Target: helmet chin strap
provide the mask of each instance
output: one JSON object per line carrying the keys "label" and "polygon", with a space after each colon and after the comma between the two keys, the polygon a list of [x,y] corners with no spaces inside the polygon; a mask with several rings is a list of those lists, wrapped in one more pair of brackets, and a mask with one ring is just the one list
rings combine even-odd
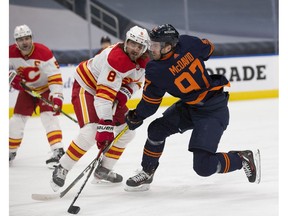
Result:
{"label": "helmet chin strap", "polygon": [[123,48],[125,53],[127,53],[127,41],[124,42],[124,47]]}
{"label": "helmet chin strap", "polygon": [[163,50],[164,46],[163,46],[160,51],[161,56],[160,54],[160,59],[162,59],[166,57],[166,56],[172,52],[174,52],[175,48],[174,50],[174,47],[171,46],[171,48],[168,52],[164,53],[161,52]]}

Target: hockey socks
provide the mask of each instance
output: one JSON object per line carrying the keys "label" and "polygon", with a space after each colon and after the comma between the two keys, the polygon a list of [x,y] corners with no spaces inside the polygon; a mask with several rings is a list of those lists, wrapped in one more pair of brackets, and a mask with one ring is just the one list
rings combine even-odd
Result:
{"label": "hockey socks", "polygon": [[216,153],[216,155],[221,165],[220,170],[219,168],[218,173],[225,173],[234,171],[242,168],[242,161],[240,157],[236,154],[232,153]]}
{"label": "hockey socks", "polygon": [[144,149],[141,166],[142,165],[144,171],[150,174],[154,173],[157,168],[159,164],[159,159],[161,156],[165,145],[165,141],[153,141],[148,138],[145,144]]}
{"label": "hockey socks", "polygon": [[241,169],[242,165],[242,163],[240,157],[235,154],[227,153],[212,153],[202,150],[195,150],[193,156],[194,154],[193,161],[193,168],[198,175],[201,176],[205,177],[210,176],[215,173],[225,173],[233,171],[237,169]]}

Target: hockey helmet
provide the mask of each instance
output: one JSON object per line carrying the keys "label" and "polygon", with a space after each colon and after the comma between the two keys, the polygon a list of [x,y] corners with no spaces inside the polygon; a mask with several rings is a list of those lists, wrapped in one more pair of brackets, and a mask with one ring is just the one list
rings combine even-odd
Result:
{"label": "hockey helmet", "polygon": [[171,44],[173,46],[175,46],[178,42],[179,34],[177,30],[170,24],[162,24],[164,25],[160,25],[154,28],[149,32],[149,36],[151,41],[159,42],[163,42]]}
{"label": "hockey helmet", "polygon": [[148,33],[146,29],[138,27],[139,26],[133,26],[128,32],[127,30],[124,46],[125,51],[126,51],[127,41],[130,40],[131,40],[140,44],[143,45],[142,55],[144,53],[145,53],[148,47],[149,39]]}
{"label": "hockey helmet", "polygon": [[31,36],[32,38],[32,32],[30,28],[27,25],[23,24],[25,25],[16,26],[14,32],[14,38],[15,40],[19,38],[27,36]]}

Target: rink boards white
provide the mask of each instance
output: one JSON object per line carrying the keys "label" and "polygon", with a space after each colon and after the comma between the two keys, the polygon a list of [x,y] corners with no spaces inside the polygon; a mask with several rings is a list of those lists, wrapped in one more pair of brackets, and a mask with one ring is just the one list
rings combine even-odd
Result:
{"label": "rink boards white", "polygon": [[[206,62],[206,66],[209,73],[214,74],[224,74],[231,84],[231,87],[226,89],[230,92],[230,100],[244,100],[266,98],[273,98],[278,97],[279,79],[278,55],[261,55],[263,56],[231,57],[225,57],[212,58]],[[73,82],[73,74],[77,65],[73,65],[69,66],[62,66],[61,68],[64,87],[64,103],[63,110],[68,113],[73,113],[73,108],[71,102],[71,90]],[[10,89],[9,96],[9,115],[13,114],[13,109],[17,97],[18,91]],[[128,103],[128,108],[135,108],[141,97],[142,91],[138,91]],[[177,99],[172,97],[167,94],[164,98],[161,105],[164,106],[174,103]]]}

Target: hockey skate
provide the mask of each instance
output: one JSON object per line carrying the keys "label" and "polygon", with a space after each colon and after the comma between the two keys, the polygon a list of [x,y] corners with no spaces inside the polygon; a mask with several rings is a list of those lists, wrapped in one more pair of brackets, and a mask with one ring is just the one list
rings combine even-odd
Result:
{"label": "hockey skate", "polygon": [[241,151],[232,151],[229,153],[236,153],[241,157],[242,163],[243,168],[245,173],[247,177],[249,182],[259,184],[261,180],[261,167],[260,152],[258,148],[257,150],[254,154],[253,152],[249,150]]}
{"label": "hockey skate", "polygon": [[142,170],[138,174],[134,176],[129,178],[126,182],[126,186],[124,189],[124,190],[129,192],[132,191],[146,191],[150,189],[150,183],[152,183],[154,174],[155,173],[149,174]]}
{"label": "hockey skate", "polygon": [[92,184],[103,183],[118,183],[122,182],[123,178],[122,176],[104,167],[100,164],[99,164],[95,170],[94,173],[94,178],[92,182]]}
{"label": "hockey skate", "polygon": [[67,170],[60,165],[56,166],[53,172],[52,176],[52,180],[50,182],[51,187],[55,192],[59,190],[59,188],[64,186],[66,177],[68,173],[68,170]]}
{"label": "hockey skate", "polygon": [[59,164],[59,161],[60,159],[65,153],[63,148],[57,148],[59,149],[54,149],[53,152],[53,154],[50,159],[46,160],[46,165],[47,163],[48,168],[53,169]]}
{"label": "hockey skate", "polygon": [[16,152],[9,152],[9,165],[11,165],[16,156]]}

